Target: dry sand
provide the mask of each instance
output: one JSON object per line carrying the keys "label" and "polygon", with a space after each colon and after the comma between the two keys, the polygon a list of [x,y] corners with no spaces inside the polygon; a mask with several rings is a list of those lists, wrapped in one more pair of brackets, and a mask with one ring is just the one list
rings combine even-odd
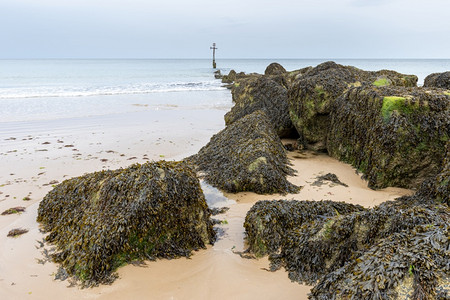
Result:
{"label": "dry sand", "polygon": [[[126,266],[118,269],[119,277],[112,285],[87,289],[67,288],[70,283],[52,280],[58,266],[51,263],[39,264],[37,260],[43,258],[39,244],[43,237],[35,220],[39,202],[53,186],[67,178],[98,170],[125,167],[132,163],[158,159],[177,160],[197,152],[213,135],[224,127],[223,118],[225,111],[217,110],[167,110],[154,112],[122,114],[114,116],[55,121],[16,123],[0,127],[0,212],[15,206],[27,206],[25,213],[0,217],[0,299],[234,299],[306,299],[310,287],[291,282],[284,271],[272,273],[265,270],[269,265],[267,259],[244,259],[233,252],[245,250],[243,224],[246,213],[256,201],[266,199],[333,200],[359,204],[368,207],[412,192],[404,189],[392,188],[376,191],[371,190],[352,167],[324,155],[310,152],[290,152],[289,156],[298,175],[290,178],[291,182],[304,187],[299,194],[282,196],[278,195],[258,195],[251,193],[225,194],[226,199],[221,193],[210,188],[206,191],[207,197],[219,197],[216,206],[228,205],[231,209],[224,214],[216,216],[224,224],[218,225],[221,235],[215,245],[194,253],[190,259],[159,260],[155,262],[148,262],[146,266]],[[320,186],[312,185],[317,177],[328,173],[335,173],[348,187],[327,183]],[[19,227],[29,229],[28,233],[16,238],[5,237],[10,230]]]}

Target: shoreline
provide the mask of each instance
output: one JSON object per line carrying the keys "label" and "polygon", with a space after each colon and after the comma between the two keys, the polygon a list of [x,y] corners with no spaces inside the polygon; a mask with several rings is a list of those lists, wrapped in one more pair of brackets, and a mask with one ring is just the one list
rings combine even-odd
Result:
{"label": "shoreline", "polygon": [[[54,263],[39,264],[36,259],[42,259],[41,249],[37,249],[38,243],[43,237],[35,220],[39,202],[52,187],[50,182],[108,168],[113,169],[151,160],[179,160],[195,153],[208,142],[211,136],[224,128],[223,116],[226,112],[221,110],[176,111],[165,111],[122,114],[122,118],[111,118],[111,122],[104,122],[104,118],[89,118],[97,127],[66,124],[67,132],[59,132],[53,128],[34,128],[37,132],[29,139],[26,126],[16,131],[14,136],[1,132],[0,151],[4,166],[0,175],[0,211],[19,205],[28,207],[23,214],[0,216],[0,295],[9,299],[21,299],[25,297],[32,299],[64,298],[69,299],[120,299],[124,297],[166,299],[216,298],[221,299],[248,299],[254,297],[264,298],[305,299],[311,287],[291,282],[285,271],[269,272],[263,269],[270,267],[267,258],[255,260],[243,259],[232,251],[245,251],[243,223],[246,213],[257,200],[276,199],[319,200],[324,199],[357,203],[369,207],[412,192],[404,189],[392,188],[375,191],[370,189],[351,166],[338,161],[326,155],[309,152],[288,152],[297,175],[288,179],[293,183],[304,187],[299,194],[277,195],[259,195],[252,193],[225,194],[231,210],[214,218],[227,221],[220,225],[222,234],[214,245],[194,253],[190,259],[161,260],[150,262],[144,267],[128,265],[118,269],[119,278],[111,286],[102,286],[90,289],[66,288],[70,283],[55,281],[51,275],[58,269]],[[311,185],[316,177],[328,172],[335,173],[349,188],[325,184],[321,186]],[[17,227],[28,228],[29,232],[17,238],[6,238],[7,231]],[[213,190],[217,197],[223,197],[221,193]],[[21,200],[29,194],[31,201]],[[142,120],[136,117],[142,113]]]}

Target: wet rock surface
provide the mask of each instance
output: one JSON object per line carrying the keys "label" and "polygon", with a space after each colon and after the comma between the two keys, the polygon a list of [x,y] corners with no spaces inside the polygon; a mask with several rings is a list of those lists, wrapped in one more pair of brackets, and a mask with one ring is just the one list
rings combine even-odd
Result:
{"label": "wet rock surface", "polygon": [[444,160],[442,169],[437,175],[435,180],[432,179],[431,181],[434,187],[434,196],[438,201],[446,204],[450,207],[450,141],[448,141],[446,145],[446,155]]}
{"label": "wet rock surface", "polygon": [[450,91],[450,71],[446,71],[448,72],[438,73],[434,73],[427,76],[424,80],[424,87],[434,87],[438,88],[449,89]]}
{"label": "wet rock surface", "polygon": [[289,116],[287,97],[287,91],[286,82],[277,82],[273,77],[265,76],[251,76],[244,79],[239,80],[232,86],[232,97],[235,104],[225,116],[225,124],[229,125],[241,118],[258,110],[264,111],[269,119],[278,136],[283,137],[290,136],[295,131]]}
{"label": "wet rock surface", "polygon": [[337,64],[333,62],[325,62],[309,70],[301,76],[298,76],[290,88],[288,93],[289,111],[292,122],[299,134],[304,139],[305,143],[311,145],[313,150],[324,150],[327,146],[327,134],[330,128],[330,114],[333,110],[335,100],[347,90],[354,86],[359,86],[363,84],[378,86],[396,85],[401,86],[416,86],[417,78],[415,75],[407,75],[398,73],[394,71],[385,70],[374,72],[365,71],[351,66],[345,66]]}
{"label": "wet rock surface", "polygon": [[16,228],[11,230],[10,230],[7,235],[9,237],[17,237],[26,233],[30,230],[21,228]]}
{"label": "wet rock surface", "polygon": [[281,75],[287,72],[286,70],[281,64],[274,62],[267,66],[265,70],[264,75]]}
{"label": "wet rock surface", "polygon": [[257,256],[261,256],[278,253],[281,246],[284,242],[286,232],[295,229],[308,222],[320,222],[329,217],[364,210],[363,206],[349,204],[344,202],[322,201],[275,200],[265,200],[263,201],[258,201],[247,213],[244,225],[247,235],[247,242],[249,246],[249,251],[253,253]]}
{"label": "wet rock surface", "polygon": [[328,173],[324,175],[322,175],[317,177],[316,181],[311,184],[311,185],[316,186],[320,186],[326,183],[324,182],[327,181],[328,181],[333,183],[337,185],[341,185],[345,187],[348,187],[348,185],[340,181],[336,175],[332,173]]}
{"label": "wet rock surface", "polygon": [[45,240],[57,246],[57,252],[51,258],[61,265],[69,275],[81,281],[83,286],[90,286],[102,283],[110,283],[118,276],[113,272],[120,266],[131,261],[159,258],[172,258],[180,256],[189,256],[193,250],[203,248],[214,240],[214,233],[208,208],[196,174],[185,162],[160,162],[137,164],[125,169],[98,172],[67,180],[57,186],[45,196],[39,206],[37,220],[49,234]]}
{"label": "wet rock surface", "polygon": [[285,150],[280,140],[274,131],[265,113],[261,111],[257,111],[236,121],[211,138],[210,142],[195,155],[187,159],[188,162],[193,163],[208,183],[225,191],[234,193],[244,191],[250,191],[261,194],[276,193],[296,193],[300,189],[287,181],[286,176],[294,174],[294,170],[290,167]]}
{"label": "wet rock surface", "polygon": [[[250,252],[258,256],[269,254],[272,271],[284,267],[288,272],[291,280],[316,286],[312,290],[310,299],[399,299],[400,295],[410,295],[408,299],[445,299],[450,290],[449,280],[450,270],[448,266],[450,255],[448,251],[450,212],[447,205],[442,205],[419,193],[413,196],[399,198],[398,200],[386,202],[372,209],[365,209],[361,207],[329,201],[258,201],[247,214],[245,225]],[[422,294],[423,298],[413,298],[414,294]]]}
{"label": "wet rock surface", "polygon": [[441,90],[417,88],[385,87],[364,86],[351,89],[335,101],[328,134],[327,145],[328,152],[331,156],[351,164],[359,170],[364,173],[370,187],[377,188],[392,186],[415,188],[428,177],[435,176],[441,168],[445,153],[445,146],[450,137],[450,97],[443,94]]}
{"label": "wet rock surface", "polygon": [[13,207],[6,210],[1,213],[1,215],[5,215],[16,214],[23,212],[25,212],[26,208],[22,206],[16,206],[18,207]]}

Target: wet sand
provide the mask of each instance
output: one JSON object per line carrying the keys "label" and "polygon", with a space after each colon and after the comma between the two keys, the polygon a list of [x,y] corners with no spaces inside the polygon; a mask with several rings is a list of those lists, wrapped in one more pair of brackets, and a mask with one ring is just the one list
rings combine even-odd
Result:
{"label": "wet sand", "polygon": [[[43,237],[35,220],[39,202],[54,185],[68,178],[103,169],[114,169],[135,163],[161,159],[178,160],[195,153],[209,141],[210,137],[224,127],[223,116],[226,111],[218,110],[167,110],[155,112],[133,113],[71,120],[10,123],[0,127],[0,157],[2,164],[0,175],[0,213],[13,206],[26,206],[26,212],[19,214],[0,216],[0,299],[268,299],[306,299],[310,287],[291,282],[284,271],[270,272],[264,270],[270,266],[267,259],[244,259],[233,252],[245,250],[243,224],[246,213],[257,200],[269,199],[328,200],[344,201],[369,207],[411,192],[403,189],[391,188],[378,191],[372,191],[351,166],[335,160],[323,154],[308,152],[288,152],[297,175],[288,179],[295,184],[304,186],[298,195],[258,195],[253,193],[223,194],[211,188],[204,188],[207,198],[216,197],[215,206],[230,206],[229,212],[215,217],[223,221],[218,227],[221,236],[214,246],[195,252],[190,259],[159,260],[142,266],[129,265],[118,269],[119,278],[112,285],[86,289],[75,287],[68,288],[69,282],[52,280],[58,266],[51,263],[39,264],[43,249],[51,249],[50,244],[40,249],[39,242]],[[326,182],[321,186],[313,185],[317,176],[333,172],[347,187]],[[19,227],[29,229],[28,233],[16,238],[5,237],[10,230]]]}

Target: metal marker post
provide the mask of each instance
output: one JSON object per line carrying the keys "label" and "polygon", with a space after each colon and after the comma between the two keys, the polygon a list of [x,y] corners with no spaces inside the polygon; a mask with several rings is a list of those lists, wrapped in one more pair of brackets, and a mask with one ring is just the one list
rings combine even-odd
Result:
{"label": "metal marker post", "polygon": [[213,66],[214,70],[216,68],[215,55],[215,50],[219,48],[216,48],[216,43],[213,43],[213,46],[209,48],[213,50]]}

